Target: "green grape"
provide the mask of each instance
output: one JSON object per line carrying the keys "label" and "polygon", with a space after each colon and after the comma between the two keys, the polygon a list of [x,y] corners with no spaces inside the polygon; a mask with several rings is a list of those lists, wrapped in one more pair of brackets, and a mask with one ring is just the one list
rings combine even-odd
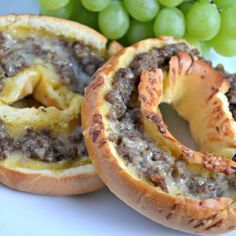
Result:
{"label": "green grape", "polygon": [[235,8],[231,7],[233,8],[228,8],[223,10],[221,16],[221,30],[226,36],[231,38],[236,39],[236,8]]}
{"label": "green grape", "polygon": [[124,36],[118,40],[119,43],[125,47],[129,46],[128,42],[127,41],[126,35]]}
{"label": "green grape", "polygon": [[73,3],[72,5],[70,1],[69,4],[61,8],[53,10],[47,10],[43,8],[40,9],[41,14],[51,16],[63,18],[69,19],[72,15],[73,11]]}
{"label": "green grape", "polygon": [[72,19],[82,24],[84,24],[95,29],[98,29],[98,14],[94,12],[89,11],[83,7],[81,7],[78,12],[76,16],[75,17],[74,15]]}
{"label": "green grape", "polygon": [[130,44],[132,44],[138,41],[142,40],[146,38],[150,38],[154,36],[153,27],[153,23],[152,21],[148,22],[140,22],[135,20],[131,20],[129,29],[126,35],[127,42]]}
{"label": "green grape", "polygon": [[112,1],[107,8],[106,7],[103,11],[99,12],[98,19],[99,28],[102,33],[107,37],[110,39],[118,39],[124,36],[127,31],[129,27],[129,16],[122,2],[118,1]]}
{"label": "green grape", "polygon": [[207,42],[200,41],[194,38],[187,34],[186,33],[184,37],[190,44],[194,45],[199,51],[201,56],[202,55],[205,55],[210,49],[210,47]]}
{"label": "green grape", "polygon": [[98,30],[98,14],[94,12],[89,11],[82,6],[81,0],[70,0],[73,4],[73,13],[70,19],[71,19],[80,23],[88,26],[97,30]]}
{"label": "green grape", "polygon": [[182,12],[176,8],[165,8],[161,10],[156,19],[154,23],[154,32],[156,36],[165,35],[169,36],[173,36],[176,38],[180,38],[184,36],[185,30],[185,21],[184,16]]}
{"label": "green grape", "polygon": [[209,41],[209,45],[211,45],[213,47],[215,51],[224,56],[230,57],[235,55],[236,53],[236,40],[234,39],[227,38],[221,31],[218,35],[211,40]]}
{"label": "green grape", "polygon": [[202,41],[200,42],[201,46],[201,51],[200,49],[201,55],[204,55],[208,53],[211,47],[208,42],[209,41]]}
{"label": "green grape", "polygon": [[81,0],[82,3],[85,8],[90,11],[97,12],[98,12],[104,9],[110,4],[111,0]]}
{"label": "green grape", "polygon": [[144,22],[150,21],[153,19],[154,19],[158,12],[160,7],[157,1],[158,0],[124,0],[124,3],[130,15],[135,19],[139,21]]}
{"label": "green grape", "polygon": [[41,9],[46,10],[54,10],[65,7],[67,4],[68,6],[68,4],[70,0],[39,0],[40,5]]}
{"label": "green grape", "polygon": [[187,31],[189,35],[197,39],[202,40],[208,40],[212,38],[219,32],[221,21],[220,15],[216,7],[211,4],[207,2],[197,2],[192,6],[188,12],[186,17],[186,21]]}
{"label": "green grape", "polygon": [[217,6],[219,8],[224,8],[236,6],[236,1],[234,0],[213,0],[213,1]]}
{"label": "green grape", "polygon": [[184,1],[182,0],[159,0],[159,2],[163,5],[167,7],[174,7],[179,5]]}
{"label": "green grape", "polygon": [[184,2],[177,7],[182,11],[184,15],[186,15],[192,6],[195,2],[194,2],[191,0],[191,3],[190,1],[186,2]]}

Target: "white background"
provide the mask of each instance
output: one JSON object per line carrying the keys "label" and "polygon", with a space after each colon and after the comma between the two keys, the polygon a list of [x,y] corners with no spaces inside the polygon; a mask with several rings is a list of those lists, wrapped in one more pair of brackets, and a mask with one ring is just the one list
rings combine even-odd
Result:
{"label": "white background", "polygon": [[[160,225],[155,223],[141,215],[137,213],[132,209],[127,206],[117,198],[108,190],[104,190],[94,193],[82,196],[66,197],[59,197],[41,196],[15,191],[0,185],[0,236],[49,236],[53,236],[104,235],[120,236],[121,235],[151,235],[179,236],[190,235],[168,229]],[[0,14],[17,13],[38,13],[38,5],[36,0],[0,0]],[[223,62],[230,71],[235,71],[234,66],[236,60],[228,59],[226,60],[221,57],[216,57],[212,52],[210,56],[214,61]],[[173,133],[177,132],[182,129],[184,129],[183,125],[176,125],[177,119],[172,122]],[[232,232],[224,235],[233,236],[236,232]],[[189,140],[188,134],[184,139]]]}

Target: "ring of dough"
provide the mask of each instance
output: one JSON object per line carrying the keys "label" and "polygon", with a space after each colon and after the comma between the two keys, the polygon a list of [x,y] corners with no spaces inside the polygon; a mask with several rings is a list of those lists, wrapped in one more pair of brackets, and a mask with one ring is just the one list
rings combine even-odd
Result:
{"label": "ring of dough", "polygon": [[[193,233],[221,233],[234,229],[236,225],[236,197],[236,163],[225,157],[231,157],[235,150],[235,138],[234,121],[228,107],[228,102],[225,94],[229,88],[228,83],[224,76],[207,62],[195,55],[192,48],[184,41],[176,41],[171,38],[161,38],[144,40],[124,49],[105,64],[96,74],[94,78],[87,88],[82,106],[82,122],[87,148],[95,166],[102,179],[111,190],[115,194],[127,204],[151,219],[166,226],[183,231]],[[158,107],[163,102],[171,104],[190,125],[194,137],[201,148],[209,152],[199,152],[189,149],[173,137],[163,120],[162,115]],[[219,156],[213,153],[224,155]]]}
{"label": "ring of dough", "polygon": [[[80,111],[84,88],[94,72],[106,59],[120,50],[121,46],[114,41],[108,45],[108,40],[102,35],[90,28],[75,22],[53,17],[33,15],[8,15],[0,17],[1,55],[0,72],[1,76],[0,87],[0,107],[1,135],[0,182],[14,189],[41,194],[60,195],[67,195],[82,194],[95,191],[105,187],[95,170],[87,153],[82,135]],[[86,65],[84,61],[89,61]]]}

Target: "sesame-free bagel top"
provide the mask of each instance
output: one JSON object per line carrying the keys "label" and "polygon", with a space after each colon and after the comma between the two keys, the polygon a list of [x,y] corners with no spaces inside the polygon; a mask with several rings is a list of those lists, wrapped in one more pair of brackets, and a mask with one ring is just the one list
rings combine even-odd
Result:
{"label": "sesame-free bagel top", "polygon": [[[86,90],[85,97],[82,106],[82,125],[88,150],[98,172],[111,191],[132,207],[153,220],[167,226],[187,232],[204,233],[218,233],[231,230],[235,227],[236,211],[235,201],[236,191],[236,163],[228,158],[232,158],[235,146],[231,146],[234,141],[234,120],[229,108],[229,103],[226,94],[230,85],[221,70],[212,67],[210,63],[205,61],[197,55],[196,50],[183,41],[176,41],[171,38],[145,40],[124,49],[98,70]],[[200,148],[206,149],[210,147],[208,152],[198,152],[190,149],[182,144],[171,135],[158,107],[160,103],[169,103],[189,122],[194,138],[202,131],[199,140],[208,137],[209,130],[217,141],[214,145],[201,147],[201,143],[197,142]],[[220,135],[225,135],[227,141],[222,143],[216,138]],[[223,118],[214,115],[215,106],[221,112]],[[195,117],[201,112],[199,118],[202,123]],[[223,152],[222,156],[216,155]]]}
{"label": "sesame-free bagel top", "polygon": [[82,134],[80,112],[80,108],[83,97],[84,89],[94,72],[102,65],[112,52],[116,51],[119,45],[115,43],[111,44],[111,49],[107,49],[107,39],[92,29],[77,23],[52,17],[27,15],[9,15],[0,17],[0,153],[0,181],[13,188],[25,191],[47,194],[67,195],[90,192],[105,187],[95,172],[87,153]]}

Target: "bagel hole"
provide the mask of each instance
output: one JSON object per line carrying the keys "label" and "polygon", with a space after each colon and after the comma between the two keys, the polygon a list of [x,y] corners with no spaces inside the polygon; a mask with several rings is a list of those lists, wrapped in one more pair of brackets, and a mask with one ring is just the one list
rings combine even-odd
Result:
{"label": "bagel hole", "polygon": [[167,124],[169,130],[174,137],[183,144],[187,147],[188,147],[196,151],[198,151],[197,146],[192,136],[191,132],[189,128],[188,122],[184,120],[181,116],[179,116],[177,112],[171,105],[165,103],[161,103],[163,104],[160,104],[160,108],[164,122]]}
{"label": "bagel hole", "polygon": [[16,102],[12,104],[13,107],[18,108],[29,108],[33,107],[35,108],[42,107],[46,107],[43,104],[36,100],[34,98],[31,94],[30,96],[27,96]]}

